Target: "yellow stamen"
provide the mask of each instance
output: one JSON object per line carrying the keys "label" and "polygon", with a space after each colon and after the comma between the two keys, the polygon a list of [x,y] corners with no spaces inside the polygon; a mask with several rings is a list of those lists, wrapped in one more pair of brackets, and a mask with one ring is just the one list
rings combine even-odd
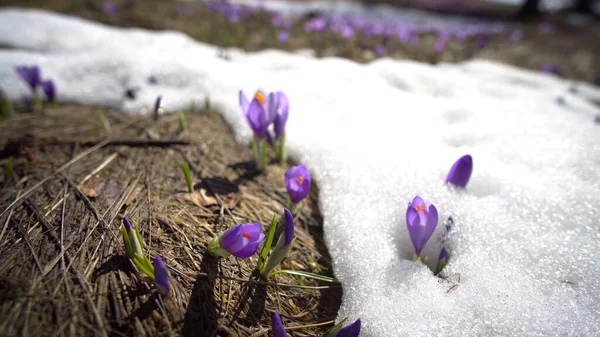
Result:
{"label": "yellow stamen", "polygon": [[418,206],[417,207],[417,211],[420,211],[424,209],[426,207],[424,205],[420,205]]}
{"label": "yellow stamen", "polygon": [[251,237],[249,234],[245,233],[243,233],[242,236],[248,239],[252,238]]}
{"label": "yellow stamen", "polygon": [[265,103],[265,98],[263,94],[259,91],[257,91],[254,96],[261,104],[262,105],[266,104]]}
{"label": "yellow stamen", "polygon": [[304,180],[304,178],[305,177],[301,176],[297,178],[297,180],[299,184],[303,184]]}

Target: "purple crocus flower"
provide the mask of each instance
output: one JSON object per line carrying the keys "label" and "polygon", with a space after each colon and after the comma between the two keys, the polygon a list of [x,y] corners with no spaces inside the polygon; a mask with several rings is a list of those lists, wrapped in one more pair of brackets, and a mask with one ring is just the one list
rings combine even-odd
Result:
{"label": "purple crocus flower", "polygon": [[[255,94],[253,98],[258,100],[258,101],[264,108],[269,124],[273,122],[276,116],[269,116],[269,112],[270,113],[268,96],[262,91],[258,90]],[[252,125],[248,117],[249,108],[250,106],[250,102],[241,89],[239,95],[239,102],[242,113],[246,120],[251,127]]]}
{"label": "purple crocus flower", "polygon": [[257,138],[262,139],[266,136],[270,122],[267,110],[265,108],[259,99],[260,98],[255,97],[251,102],[248,107],[247,114],[247,120],[250,126],[255,134]]}
{"label": "purple crocus flower", "polygon": [[435,49],[436,53],[440,54],[445,50],[448,37],[445,35],[440,35],[435,45]]}
{"label": "purple crocus flower", "polygon": [[276,337],[287,337],[287,334],[281,320],[279,313],[275,312],[274,312],[272,316],[272,326],[273,336]]}
{"label": "purple crocus flower", "polygon": [[301,164],[301,165],[291,167],[285,174],[285,180],[286,188],[292,202],[296,203],[304,199],[308,194],[310,190],[311,184],[311,177],[309,171],[305,165]]}
{"label": "purple crocus flower", "polygon": [[54,83],[52,80],[46,80],[48,81],[43,81],[41,82],[41,86],[48,100],[48,101],[53,102],[55,99],[56,91]]}
{"label": "purple crocus flower", "polygon": [[472,172],[473,166],[473,161],[471,155],[464,155],[455,162],[451,168],[445,180],[445,183],[451,183],[456,186],[461,187],[465,187],[469,180]]}
{"label": "purple crocus flower", "polygon": [[105,2],[103,5],[103,9],[106,15],[111,15],[115,14],[117,10],[117,6],[116,3],[112,2]]}
{"label": "purple crocus flower", "polygon": [[374,51],[377,57],[381,57],[385,55],[387,53],[386,48],[382,45],[377,45]]}
{"label": "purple crocus flower", "polygon": [[168,271],[163,261],[160,256],[156,256],[153,263],[154,269],[155,279],[155,283],[158,288],[163,295],[169,294],[170,290],[170,285],[169,280]]}
{"label": "purple crocus flower", "polygon": [[562,73],[558,66],[550,64],[548,64],[543,66],[541,71],[545,73],[552,74],[560,76],[562,75]]}
{"label": "purple crocus flower", "polygon": [[289,39],[289,32],[285,31],[282,31],[278,33],[278,40],[282,43],[287,43]]}
{"label": "purple crocus flower", "polygon": [[267,134],[266,135],[267,139],[267,143],[271,146],[274,146],[275,142],[275,137],[271,131],[269,130],[267,130]]}
{"label": "purple crocus flower", "polygon": [[15,68],[19,76],[31,87],[32,91],[35,91],[36,87],[39,85],[41,80],[40,69],[38,66],[34,65],[35,66],[19,66]]}
{"label": "purple crocus flower", "polygon": [[336,336],[337,337],[357,337],[360,333],[361,323],[360,319],[357,319],[356,321],[349,325],[341,329]]}
{"label": "purple crocus flower", "polygon": [[538,27],[540,32],[545,33],[550,33],[554,31],[555,29],[554,25],[552,23],[548,22],[542,22]]}
{"label": "purple crocus flower", "polygon": [[283,136],[289,113],[289,102],[287,96],[281,91],[277,91],[269,95],[269,102],[268,106],[271,111],[268,115],[273,116],[274,129],[277,140],[278,139]]}
{"label": "purple crocus flower", "polygon": [[437,225],[438,219],[438,212],[434,205],[418,196],[416,196],[408,206],[406,214],[406,221],[411,240],[415,249],[416,255],[419,256],[422,250],[433,233]]}
{"label": "purple crocus flower", "polygon": [[230,227],[226,232],[221,235],[219,242],[221,247],[231,254],[239,258],[247,258],[255,254],[265,237],[265,236],[262,232],[262,225],[259,223],[249,223],[245,224],[241,224]]}

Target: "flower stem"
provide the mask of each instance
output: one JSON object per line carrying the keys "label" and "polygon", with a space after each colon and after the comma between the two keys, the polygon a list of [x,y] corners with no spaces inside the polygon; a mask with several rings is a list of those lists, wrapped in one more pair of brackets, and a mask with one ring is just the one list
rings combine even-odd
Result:
{"label": "flower stem", "polygon": [[264,145],[265,141],[264,139],[260,139],[255,136],[253,140],[254,157],[257,170],[262,171],[266,166],[267,159],[266,157],[266,153]]}
{"label": "flower stem", "polygon": [[278,162],[283,163],[287,161],[287,150],[285,144],[286,137],[284,133],[279,139],[277,142],[276,147],[276,154]]}

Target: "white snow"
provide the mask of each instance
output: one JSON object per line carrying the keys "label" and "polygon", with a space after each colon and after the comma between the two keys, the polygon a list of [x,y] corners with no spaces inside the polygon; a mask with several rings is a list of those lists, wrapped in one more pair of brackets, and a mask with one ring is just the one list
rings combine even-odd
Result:
{"label": "white snow", "polygon": [[[179,32],[153,32],[112,28],[75,18],[42,12],[5,9],[0,12],[0,44],[16,48],[0,50],[0,85],[15,99],[28,92],[26,86],[17,77],[13,67],[24,64],[40,64],[44,77],[56,79],[59,100],[90,104],[104,104],[135,114],[152,105],[157,94],[162,94],[172,109],[187,108],[193,99],[200,105],[206,93],[233,128],[239,141],[249,141],[250,134],[236,102],[239,88],[249,94],[258,88],[286,91],[291,105],[287,134],[292,158],[310,167],[319,188],[326,240],[333,259],[335,275],[344,283],[344,297],[339,317],[362,318],[362,336],[405,336],[594,335],[600,332],[600,215],[600,126],[592,122],[599,109],[590,100],[600,98],[600,88],[487,61],[434,65],[385,59],[364,65],[336,58],[320,59],[273,50],[250,54],[232,50],[230,62],[217,58],[217,48],[196,42]],[[423,252],[434,260],[439,252],[444,220],[450,216],[455,220],[448,241],[451,258],[445,272],[456,275],[449,281],[439,281],[426,266],[412,261],[412,250],[405,223],[406,204],[417,194],[435,203],[440,214],[440,226]],[[467,152],[474,157],[474,173],[466,190],[456,190],[442,184],[446,173],[455,160]],[[123,91],[138,85],[141,90],[137,101],[125,101]],[[149,75],[157,75],[158,86],[147,85]],[[565,106],[555,103],[558,95],[565,97]],[[576,94],[568,91],[572,85],[582,88]]]}

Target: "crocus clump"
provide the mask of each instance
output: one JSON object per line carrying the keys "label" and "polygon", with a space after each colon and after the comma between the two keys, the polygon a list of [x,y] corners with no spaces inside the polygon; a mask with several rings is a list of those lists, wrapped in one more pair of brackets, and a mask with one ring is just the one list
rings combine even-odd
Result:
{"label": "crocus clump", "polygon": [[272,328],[273,336],[276,337],[287,337],[287,334],[284,327],[279,314],[280,313],[274,312],[272,316]]}
{"label": "crocus clump", "polygon": [[438,213],[436,207],[428,201],[417,195],[409,204],[406,213],[406,222],[410,237],[415,250],[415,258],[419,258],[422,250],[433,233],[438,223]]}
{"label": "crocus clump", "polygon": [[170,290],[170,284],[169,280],[168,271],[163,261],[160,256],[156,256],[153,263],[155,278],[155,283],[160,292],[164,295],[169,294]]}
{"label": "crocus clump", "polygon": [[[265,169],[267,158],[265,146],[265,141],[275,147],[278,160],[282,162],[286,160],[285,141],[285,126],[287,122],[289,111],[289,103],[286,95],[280,91],[274,92],[267,95],[263,92],[258,90],[250,102],[242,91],[239,92],[239,103],[243,114],[248,124],[254,133],[253,144],[256,167],[260,170]],[[270,128],[272,123],[275,135],[272,134]]]}
{"label": "crocus clump", "polygon": [[295,235],[294,218],[291,212],[286,208],[284,209],[283,224],[283,230],[278,239],[276,246],[270,253],[260,271],[261,275],[264,279],[268,279],[273,270],[288,254],[292,246],[295,239]]}
{"label": "crocus clump", "polygon": [[451,168],[445,180],[445,183],[450,183],[458,187],[464,188],[467,184],[470,178],[472,172],[473,166],[473,161],[471,155],[464,155],[455,162]]}
{"label": "crocus clump", "polygon": [[239,258],[248,258],[255,254],[265,237],[265,236],[262,232],[262,225],[259,223],[247,223],[232,226],[226,231],[213,239],[208,249],[211,254],[218,257],[226,257],[232,255]]}
{"label": "crocus clump", "polygon": [[289,197],[290,201],[295,204],[303,200],[309,194],[311,185],[311,176],[309,171],[305,165],[301,164],[300,165],[291,167],[285,174],[285,183],[286,187]]}

